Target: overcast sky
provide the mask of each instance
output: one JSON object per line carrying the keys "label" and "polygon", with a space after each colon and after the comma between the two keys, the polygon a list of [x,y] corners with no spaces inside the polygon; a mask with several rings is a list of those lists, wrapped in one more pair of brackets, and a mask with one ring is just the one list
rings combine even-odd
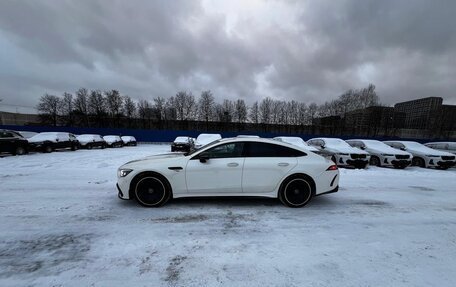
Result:
{"label": "overcast sky", "polygon": [[65,91],[74,92],[80,87],[91,89],[117,89],[135,99],[151,99],[156,96],[170,97],[180,90],[192,91],[196,97],[204,90],[210,89],[218,100],[243,98],[250,104],[267,96],[279,99],[321,103],[335,98],[348,89],[363,87],[370,83],[375,84],[381,100],[387,104],[427,96],[439,96],[444,98],[444,103],[456,104],[456,26],[454,17],[456,1],[404,0],[314,1],[234,0],[220,1],[156,1],[34,0],[0,0],[0,100],[0,111],[14,105],[34,107],[43,93],[61,94]]}

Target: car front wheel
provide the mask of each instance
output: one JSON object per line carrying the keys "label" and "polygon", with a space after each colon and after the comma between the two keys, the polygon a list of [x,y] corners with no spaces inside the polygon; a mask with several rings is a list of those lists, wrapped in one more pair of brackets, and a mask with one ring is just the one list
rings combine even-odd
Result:
{"label": "car front wheel", "polygon": [[379,167],[381,166],[380,159],[378,157],[374,156],[373,155],[370,159],[370,165]]}
{"label": "car front wheel", "polygon": [[415,157],[414,159],[413,157],[412,164],[414,166],[425,167],[425,161],[421,158]]}
{"label": "car front wheel", "polygon": [[312,185],[309,179],[302,177],[292,177],[294,178],[287,179],[281,186],[279,193],[279,198],[283,204],[287,206],[296,208],[304,206],[311,200],[312,196]]}
{"label": "car front wheel", "polygon": [[157,175],[151,175],[145,175],[139,178],[134,185],[134,189],[135,197],[139,204],[146,207],[159,207],[166,203],[169,199],[171,195],[170,188],[168,184],[164,179]]}

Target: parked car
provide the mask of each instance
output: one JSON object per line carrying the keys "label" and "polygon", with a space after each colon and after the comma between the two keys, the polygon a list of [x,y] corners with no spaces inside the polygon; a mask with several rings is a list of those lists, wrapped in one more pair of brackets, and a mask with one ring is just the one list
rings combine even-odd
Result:
{"label": "parked car", "polygon": [[42,132],[28,139],[30,148],[31,150],[49,153],[55,150],[61,149],[65,149],[69,148],[73,151],[77,150],[79,146],[79,142],[73,134],[65,132]]}
{"label": "parked car", "polygon": [[194,147],[194,142],[192,137],[184,136],[178,136],[171,145],[171,152],[179,151],[186,152],[190,152]]}
{"label": "parked car", "polygon": [[352,139],[345,141],[353,147],[358,148],[367,152],[370,154],[370,165],[379,167],[384,166],[398,168],[403,169],[410,165],[413,156],[409,153],[404,151],[395,149],[384,143],[380,141],[376,140]]}
{"label": "parked car", "polygon": [[38,134],[39,133],[27,131],[14,131],[17,133],[21,135],[22,137],[27,139],[32,137]]}
{"label": "parked car", "polygon": [[195,148],[198,149],[214,141],[218,140],[222,138],[220,134],[209,134],[203,133],[198,136],[195,142]]}
{"label": "parked car", "polygon": [[339,173],[336,165],[331,161],[301,148],[269,139],[242,138],[218,139],[217,140],[189,154],[178,153],[153,156],[129,162],[121,166],[118,170],[118,197],[122,199],[136,199],[139,204],[148,207],[157,207],[163,205],[171,198],[205,196],[256,196],[278,198],[288,207],[301,207],[305,205],[315,196],[338,191]]}
{"label": "parked car", "polygon": [[28,153],[29,148],[29,144],[27,140],[19,134],[14,131],[2,129],[0,129],[0,153],[9,153],[15,155],[22,155]]}
{"label": "parked car", "polygon": [[98,147],[103,149],[106,148],[107,144],[105,140],[99,135],[95,134],[83,134],[76,137],[79,142],[81,148],[91,149],[95,147]]}
{"label": "parked car", "polygon": [[275,137],[272,139],[279,141],[284,142],[300,147],[309,151],[315,152],[317,153],[320,151],[315,147],[311,146],[306,143],[302,138],[298,137],[278,136],[280,137]]}
{"label": "parked car", "polygon": [[424,145],[430,148],[431,148],[442,151],[451,153],[456,155],[456,142],[432,142],[424,144]]}
{"label": "parked car", "polygon": [[369,154],[362,150],[352,147],[347,143],[343,140],[338,138],[314,138],[307,141],[308,144],[317,148],[322,155],[329,157],[339,166],[352,166],[356,168],[364,168],[368,165],[369,161]]}
{"label": "parked car", "polygon": [[448,169],[456,164],[455,158],[456,156],[453,154],[436,150],[414,141],[385,141],[384,143],[394,148],[405,151],[410,152],[413,156],[412,165],[422,167],[433,167],[441,169]]}
{"label": "parked car", "polygon": [[122,147],[124,146],[124,142],[122,140],[120,136],[114,135],[105,135],[107,136],[103,136],[103,138],[107,144],[107,146],[113,148],[118,147]]}
{"label": "parked car", "polygon": [[131,136],[122,136],[121,139],[122,140],[124,145],[127,146],[137,146],[137,142],[135,137]]}

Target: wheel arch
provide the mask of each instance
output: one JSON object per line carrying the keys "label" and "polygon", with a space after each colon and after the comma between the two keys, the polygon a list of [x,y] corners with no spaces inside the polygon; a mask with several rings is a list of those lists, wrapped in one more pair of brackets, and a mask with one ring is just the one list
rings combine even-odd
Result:
{"label": "wheel arch", "polygon": [[167,187],[169,190],[171,195],[170,199],[174,198],[173,197],[173,193],[172,186],[169,180],[164,175],[159,172],[155,171],[141,171],[133,177],[130,183],[129,188],[129,197],[130,199],[134,199],[136,198],[135,194],[134,189],[138,181],[145,176],[153,176],[158,178],[163,181],[163,182]]}
{"label": "wheel arch", "polygon": [[286,183],[290,180],[294,178],[302,178],[308,181],[311,187],[312,196],[313,198],[316,194],[316,185],[315,181],[312,177],[307,174],[303,173],[294,173],[284,178],[281,182],[277,191],[277,199],[279,196],[280,192]]}

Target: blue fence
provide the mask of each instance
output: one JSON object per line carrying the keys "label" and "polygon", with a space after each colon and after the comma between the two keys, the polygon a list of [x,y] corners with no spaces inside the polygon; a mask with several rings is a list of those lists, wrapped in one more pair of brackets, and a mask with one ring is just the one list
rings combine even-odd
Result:
{"label": "blue fence", "polygon": [[[99,134],[103,136],[106,135],[125,135],[133,136],[140,142],[172,142],[178,136],[188,136],[196,138],[201,133],[220,133],[223,138],[234,137],[240,134],[245,135],[257,135],[261,137],[268,138],[279,136],[297,136],[307,140],[314,137],[338,137],[334,135],[285,134],[254,132],[222,132],[214,131],[208,132],[185,130],[156,130],[134,129],[97,128],[62,127],[38,126],[22,126],[0,125],[0,129],[7,129],[20,131],[43,132],[68,132],[79,135],[80,134]],[[341,139],[360,138],[356,136],[340,136]],[[427,142],[430,140],[422,139],[410,139],[419,142]],[[374,138],[380,140],[388,140],[393,138],[386,138]]]}

